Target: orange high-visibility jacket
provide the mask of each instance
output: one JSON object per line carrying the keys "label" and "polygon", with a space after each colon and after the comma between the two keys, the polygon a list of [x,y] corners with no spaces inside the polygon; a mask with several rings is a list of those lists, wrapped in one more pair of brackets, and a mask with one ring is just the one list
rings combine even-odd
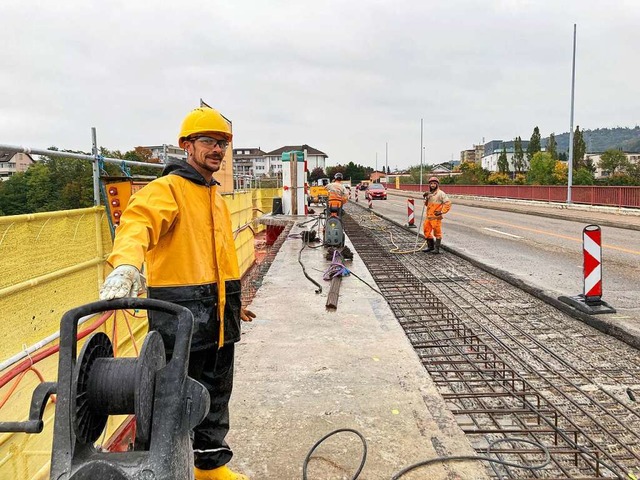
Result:
{"label": "orange high-visibility jacket", "polygon": [[439,220],[443,217],[436,216],[435,212],[440,210],[444,216],[451,208],[451,202],[445,192],[439,188],[434,192],[427,192],[425,200],[427,220]]}

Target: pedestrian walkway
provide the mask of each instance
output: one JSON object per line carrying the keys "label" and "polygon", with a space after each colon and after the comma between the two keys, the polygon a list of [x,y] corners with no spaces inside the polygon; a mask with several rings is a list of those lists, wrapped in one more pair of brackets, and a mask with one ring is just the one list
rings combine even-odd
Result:
{"label": "pedestrian walkway", "polygon": [[[257,480],[292,480],[302,478],[303,461],[314,443],[334,429],[354,428],[365,437],[368,445],[367,459],[360,480],[387,479],[406,466],[422,460],[441,456],[474,455],[473,450],[451,414],[385,300],[364,283],[352,276],[343,278],[337,311],[326,311],[325,305],[330,283],[320,280],[329,265],[323,248],[302,250],[301,258],[308,274],[324,285],[322,294],[313,293],[316,287],[304,277],[298,259],[302,240],[289,236],[281,248],[250,307],[258,316],[253,323],[244,325],[242,341],[237,345],[235,386],[231,404],[231,431],[228,439],[236,454],[230,465]],[[309,465],[308,478],[313,480],[350,479],[358,467],[362,453],[362,443],[354,433],[342,433],[329,439],[319,447]],[[406,474],[402,479],[487,479],[483,465],[472,461],[436,465]],[[350,267],[366,282],[376,286],[356,252]]]}

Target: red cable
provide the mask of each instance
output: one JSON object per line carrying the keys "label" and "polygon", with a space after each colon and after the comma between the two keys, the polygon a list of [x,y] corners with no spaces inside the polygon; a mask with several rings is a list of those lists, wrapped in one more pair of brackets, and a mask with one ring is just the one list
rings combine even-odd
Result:
{"label": "red cable", "polygon": [[[15,382],[5,396],[0,402],[0,409],[3,407],[14,392],[19,384],[29,371],[33,371],[39,378],[41,383],[44,382],[44,378],[40,372],[36,369],[30,366],[28,369],[20,374]],[[55,396],[51,395],[51,399],[55,404]]]}
{"label": "red cable", "polygon": [[136,356],[139,356],[139,353],[136,341],[133,334],[129,320],[127,315],[130,314],[125,310],[123,310],[125,322],[129,332],[130,338],[131,339]]}
{"label": "red cable", "polygon": [[[0,377],[0,388],[4,387],[11,380],[32,367],[35,364],[59,351],[59,344],[47,348],[17,365]],[[86,329],[77,333],[77,340],[84,338],[95,330],[100,326],[105,323],[108,318],[115,312],[113,310],[104,313],[100,318]]]}

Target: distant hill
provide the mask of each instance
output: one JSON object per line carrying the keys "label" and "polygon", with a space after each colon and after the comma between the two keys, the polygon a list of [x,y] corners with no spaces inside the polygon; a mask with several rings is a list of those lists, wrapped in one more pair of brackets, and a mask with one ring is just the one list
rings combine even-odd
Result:
{"label": "distant hill", "polygon": [[[612,148],[621,149],[626,152],[640,152],[640,125],[633,128],[606,128],[582,131],[587,148],[587,153],[600,153]],[[569,133],[556,135],[557,149],[558,152],[568,152],[569,148]],[[541,142],[544,147],[548,140],[548,136]]]}

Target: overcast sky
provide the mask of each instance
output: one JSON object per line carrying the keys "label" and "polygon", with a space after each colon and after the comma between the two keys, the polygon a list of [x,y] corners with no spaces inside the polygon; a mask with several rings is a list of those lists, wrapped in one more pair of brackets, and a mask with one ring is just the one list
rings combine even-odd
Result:
{"label": "overcast sky", "polygon": [[0,144],[91,150],[90,127],[96,126],[100,146],[127,151],[138,145],[175,144],[182,117],[203,99],[233,121],[234,147],[259,147],[267,151],[286,145],[306,143],[329,154],[329,166],[350,161],[371,166],[384,166],[386,141],[390,169],[420,164],[420,118],[424,119],[425,164],[459,159],[460,151],[493,139],[529,138],[536,124],[543,137],[569,131],[573,23],[577,23],[577,53],[575,123],[583,128],[634,126],[640,123],[640,0],[541,0],[443,1],[415,0],[296,0],[156,1],[4,0],[0,1]]}

